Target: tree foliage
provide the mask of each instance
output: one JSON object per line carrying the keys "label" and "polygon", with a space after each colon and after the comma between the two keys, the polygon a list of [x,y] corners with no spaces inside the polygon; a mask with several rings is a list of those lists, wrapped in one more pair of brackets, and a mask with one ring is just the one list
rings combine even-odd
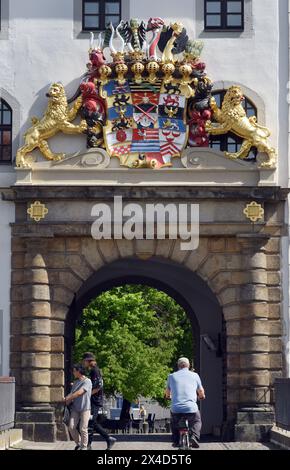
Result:
{"label": "tree foliage", "polygon": [[102,370],[105,380],[105,393],[109,396],[119,392],[129,401],[135,401],[140,396],[154,398],[161,401],[163,396],[167,376],[172,370],[178,356],[192,357],[193,346],[192,341],[192,328],[183,308],[164,292],[146,286],[132,285],[124,285],[103,293],[95,299],[83,310],[83,314],[76,331],[75,359],[80,360],[82,355],[86,350],[96,353],[98,365]]}

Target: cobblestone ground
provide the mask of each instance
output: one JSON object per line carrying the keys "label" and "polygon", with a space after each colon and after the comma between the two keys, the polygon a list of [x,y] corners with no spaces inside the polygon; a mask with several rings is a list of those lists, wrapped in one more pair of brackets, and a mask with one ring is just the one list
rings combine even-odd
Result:
{"label": "cobblestone ground", "polygon": [[[156,434],[151,436],[137,435],[128,436],[116,435],[117,441],[112,450],[112,451],[132,450],[155,451],[167,451],[174,450],[171,446],[170,435],[158,435]],[[237,442],[233,443],[225,443],[210,441],[203,441],[200,446],[200,450],[276,450],[276,447],[270,444],[248,443],[241,443]],[[21,444],[17,445],[17,449],[34,450],[74,450],[74,442],[39,443],[36,443],[27,441],[23,441]],[[93,442],[93,450],[105,450],[107,446],[105,442],[98,439]]]}

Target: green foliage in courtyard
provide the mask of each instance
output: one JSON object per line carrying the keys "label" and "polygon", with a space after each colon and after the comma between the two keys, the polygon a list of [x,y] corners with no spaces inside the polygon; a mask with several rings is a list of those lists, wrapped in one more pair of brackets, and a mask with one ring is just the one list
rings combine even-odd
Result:
{"label": "green foliage in courtyard", "polygon": [[80,360],[84,351],[93,351],[96,355],[98,364],[102,371],[105,381],[105,393],[109,396],[119,392],[128,400],[132,402],[140,396],[153,398],[162,401],[167,376],[174,368],[177,358],[182,355],[192,358],[193,351],[192,328],[183,308],[165,293],[146,286],[132,285],[125,285],[105,292],[95,299],[84,309],[82,317],[76,330],[75,359]]}

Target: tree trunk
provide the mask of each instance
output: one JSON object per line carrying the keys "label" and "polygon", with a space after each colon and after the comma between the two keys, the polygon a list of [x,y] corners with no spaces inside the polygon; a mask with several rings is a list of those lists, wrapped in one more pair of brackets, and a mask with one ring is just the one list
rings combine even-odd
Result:
{"label": "tree trunk", "polygon": [[123,401],[122,408],[120,416],[120,421],[123,420],[130,420],[130,412],[131,402],[130,402],[124,398]]}

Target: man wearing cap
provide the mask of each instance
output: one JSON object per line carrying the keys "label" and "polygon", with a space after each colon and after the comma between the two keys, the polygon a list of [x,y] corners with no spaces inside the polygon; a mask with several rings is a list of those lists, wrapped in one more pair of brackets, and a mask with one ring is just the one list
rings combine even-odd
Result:
{"label": "man wearing cap", "polygon": [[[85,368],[89,370],[89,376],[91,380],[92,384],[91,405],[91,409],[93,417],[93,422],[94,430],[99,434],[106,440],[107,444],[107,450],[110,450],[116,442],[115,438],[109,436],[109,435],[102,427],[99,422],[99,411],[103,406],[103,381],[100,369],[97,366],[95,356],[90,352],[86,352],[83,356],[83,364]],[[93,436],[92,433],[89,437],[89,448],[91,445]]]}
{"label": "man wearing cap", "polygon": [[177,361],[178,371],[169,375],[167,382],[167,387],[165,393],[166,398],[172,400],[171,412],[172,420],[172,431],[173,447],[179,447],[179,433],[178,424],[181,417],[183,417],[188,420],[189,426],[189,432],[191,447],[198,448],[199,446],[200,434],[202,424],[199,410],[197,404],[197,397],[201,400],[205,399],[205,393],[200,378],[198,374],[189,370],[190,364],[189,360],[183,357]]}

